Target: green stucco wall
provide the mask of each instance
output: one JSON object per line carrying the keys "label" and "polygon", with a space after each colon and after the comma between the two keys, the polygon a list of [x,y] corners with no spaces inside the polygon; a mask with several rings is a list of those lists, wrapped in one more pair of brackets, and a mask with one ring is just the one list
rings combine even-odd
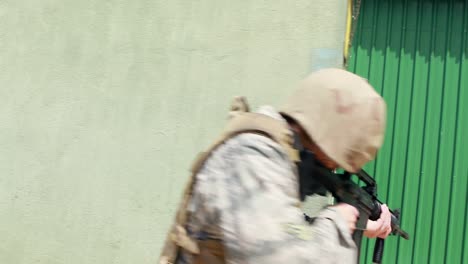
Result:
{"label": "green stucco wall", "polygon": [[277,105],[299,79],[317,67],[339,65],[343,43],[346,1],[315,0],[287,1],[171,1],[137,0],[132,1],[68,0],[45,0],[41,1],[7,0],[0,3],[0,263],[10,264],[41,263],[53,264],[114,263],[155,263],[193,157],[209,143],[221,129],[230,98],[235,95],[247,95],[255,105],[267,103]]}

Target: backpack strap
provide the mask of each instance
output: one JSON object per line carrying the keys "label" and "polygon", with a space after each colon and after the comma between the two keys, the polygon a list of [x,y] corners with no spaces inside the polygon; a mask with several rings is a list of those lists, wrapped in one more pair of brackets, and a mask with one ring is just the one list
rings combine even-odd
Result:
{"label": "backpack strap", "polygon": [[292,133],[285,122],[273,118],[262,114],[247,112],[249,108],[244,97],[235,98],[231,108],[230,118],[221,137],[206,151],[199,154],[192,166],[191,171],[191,176],[187,184],[173,224],[167,237],[160,259],[160,264],[165,264],[174,263],[181,248],[192,254],[196,255],[200,254],[200,248],[198,243],[189,237],[185,228],[189,215],[187,211],[188,205],[192,196],[197,174],[214,151],[228,140],[242,133],[254,133],[266,136],[270,138],[282,146],[291,161],[299,161],[299,153],[292,147],[293,141]]}

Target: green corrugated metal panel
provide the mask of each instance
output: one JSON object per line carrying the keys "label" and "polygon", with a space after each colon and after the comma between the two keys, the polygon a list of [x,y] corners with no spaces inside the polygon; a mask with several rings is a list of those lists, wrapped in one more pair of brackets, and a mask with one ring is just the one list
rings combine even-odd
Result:
{"label": "green corrugated metal panel", "polygon": [[[363,0],[349,63],[349,69],[368,79],[385,98],[388,106],[387,130],[384,145],[374,163],[367,166],[379,183],[379,196],[392,207],[402,208],[402,227],[410,233],[412,239],[408,241],[390,236],[386,243],[383,263],[468,263],[468,210],[467,205],[468,195],[468,58],[468,1],[380,0]],[[370,263],[374,245],[373,239],[362,244],[363,263]]]}

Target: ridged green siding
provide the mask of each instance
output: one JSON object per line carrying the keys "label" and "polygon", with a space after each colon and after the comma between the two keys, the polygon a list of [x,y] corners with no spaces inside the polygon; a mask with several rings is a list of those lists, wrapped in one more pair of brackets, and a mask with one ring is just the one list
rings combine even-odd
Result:
{"label": "ridged green siding", "polygon": [[[349,62],[349,69],[368,79],[385,98],[388,106],[387,130],[384,145],[375,162],[367,167],[379,184],[379,196],[393,208],[402,208],[402,227],[410,233],[412,239],[408,241],[391,237],[386,241],[383,263],[468,263],[467,197],[468,175],[468,32],[468,1],[416,1],[362,0],[361,10]],[[371,263],[374,240],[364,242],[362,263]]]}

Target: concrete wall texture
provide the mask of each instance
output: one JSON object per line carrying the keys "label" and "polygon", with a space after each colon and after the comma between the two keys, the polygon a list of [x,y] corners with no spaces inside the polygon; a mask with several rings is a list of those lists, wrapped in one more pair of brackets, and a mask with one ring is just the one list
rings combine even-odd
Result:
{"label": "concrete wall texture", "polygon": [[136,0],[132,1],[66,0],[46,0],[40,1],[10,0],[0,2],[0,231],[0,263],[10,264],[43,263],[51,264],[116,263],[155,263],[188,173],[190,163],[196,153],[208,145],[221,130],[231,96],[244,94],[256,105],[267,103],[277,106],[295,83],[312,69],[323,66],[339,65],[343,43],[346,1],[315,0],[285,1],[222,1],[216,0],[182,1]]}

